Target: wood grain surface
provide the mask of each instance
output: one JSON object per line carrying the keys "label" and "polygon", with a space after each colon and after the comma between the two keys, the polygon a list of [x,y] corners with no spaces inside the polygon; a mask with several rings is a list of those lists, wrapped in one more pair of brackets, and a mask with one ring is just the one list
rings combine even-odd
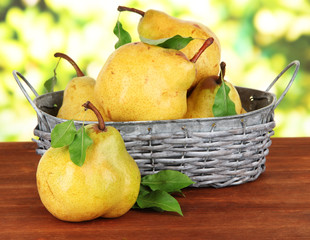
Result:
{"label": "wood grain surface", "polygon": [[40,156],[35,153],[36,146],[33,142],[0,143],[0,239],[133,239],[264,239],[310,239],[310,138],[273,138],[266,164],[266,170],[256,181],[236,186],[218,189],[208,188],[189,188],[184,190],[186,197],[177,197],[183,211],[184,217],[171,213],[161,213],[144,210],[131,210],[122,217],[115,219],[106,219],[100,218],[92,221],[80,223],[70,223],[61,221],[52,216],[43,206],[37,192],[35,175],[36,169]]}

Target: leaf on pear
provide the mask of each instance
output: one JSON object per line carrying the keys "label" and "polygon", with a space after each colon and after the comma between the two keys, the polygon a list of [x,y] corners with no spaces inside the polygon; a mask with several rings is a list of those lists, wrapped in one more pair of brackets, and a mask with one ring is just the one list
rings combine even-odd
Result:
{"label": "leaf on pear", "polygon": [[118,19],[114,28],[113,33],[117,36],[119,40],[118,41],[115,45],[115,49],[116,49],[123,45],[131,42],[131,37],[129,33],[125,30],[124,30],[122,25],[120,21]]}
{"label": "leaf on pear", "polygon": [[44,84],[45,91],[48,93],[53,92],[54,90],[54,86],[55,86],[57,82],[57,78],[55,74],[54,76],[47,80],[46,81]]}
{"label": "leaf on pear", "polygon": [[77,132],[75,125],[73,120],[68,120],[55,126],[51,133],[51,145],[53,148],[57,148],[65,146],[70,145],[73,141]]}
{"label": "leaf on pear", "polygon": [[144,195],[139,195],[136,203],[139,208],[152,208],[153,210],[160,211],[167,211],[176,212],[182,216],[183,216],[183,214],[179,204],[177,200],[168,193],[164,191],[160,190],[156,190]]}
{"label": "leaf on pear", "polygon": [[213,115],[216,117],[228,116],[235,115],[237,114],[235,110],[235,106],[234,102],[230,99],[229,94],[230,90],[229,86],[224,82],[226,81],[222,81],[221,85],[217,92],[215,96],[213,107],[212,106]]}
{"label": "leaf on pear", "polygon": [[153,191],[158,190],[160,190],[168,192],[178,192],[182,189],[194,183],[188,176],[178,171],[170,170],[163,170],[155,174],[149,175],[144,176],[141,180],[142,185],[150,187]]}
{"label": "leaf on pear", "polygon": [[[224,77],[225,72],[223,72],[221,67],[220,78],[221,81],[221,85],[217,92],[215,96],[214,103],[212,108],[213,114],[216,117],[228,116],[235,115],[237,114],[235,110],[235,106],[234,102],[230,99],[229,95],[230,89],[225,82]],[[225,65],[224,68],[225,70]]]}
{"label": "leaf on pear", "polygon": [[78,166],[82,166],[84,164],[86,157],[86,151],[89,146],[93,143],[92,139],[88,136],[84,127],[83,125],[77,132],[77,133],[73,141],[69,146],[69,150],[71,161]]}
{"label": "leaf on pear", "polygon": [[153,45],[159,46],[163,48],[166,48],[178,50],[182,49],[188,45],[188,43],[192,41],[194,39],[191,37],[183,37],[179,35],[175,35],[175,36],[169,38],[155,39],[157,40],[149,39],[145,38],[141,36],[139,36],[141,41],[148,44]]}
{"label": "leaf on pear", "polygon": [[54,73],[53,77],[49,78],[51,79],[46,80],[45,84],[44,82],[44,87],[47,93],[53,92],[54,90],[54,86],[55,86],[57,82],[56,71],[58,66],[61,59],[60,57],[53,71]]}

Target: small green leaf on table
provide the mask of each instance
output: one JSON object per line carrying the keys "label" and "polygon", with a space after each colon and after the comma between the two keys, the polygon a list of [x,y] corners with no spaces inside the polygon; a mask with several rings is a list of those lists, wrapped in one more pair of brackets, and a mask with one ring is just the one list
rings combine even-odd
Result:
{"label": "small green leaf on table", "polygon": [[158,190],[142,195],[139,195],[137,201],[137,205],[141,208],[152,208],[157,211],[162,211],[160,210],[167,211],[176,212],[182,216],[183,216],[180,206],[177,200],[168,193],[164,191]]}
{"label": "small green leaf on table", "polygon": [[148,175],[144,176],[141,180],[142,185],[150,187],[152,191],[159,190],[165,191],[169,193],[175,192],[179,192],[182,189],[194,183],[187,175],[180,173],[182,172],[171,170],[162,170],[156,174]]}
{"label": "small green leaf on table", "polygon": [[161,211],[159,212],[167,211],[171,211],[176,212],[183,216],[180,206],[178,202],[170,193],[178,193],[184,196],[184,195],[180,190],[191,185],[195,183],[188,177],[188,176],[178,171],[174,170],[162,170],[155,174],[145,176],[141,178],[141,182],[139,195],[137,200],[133,208],[150,208],[156,211]]}

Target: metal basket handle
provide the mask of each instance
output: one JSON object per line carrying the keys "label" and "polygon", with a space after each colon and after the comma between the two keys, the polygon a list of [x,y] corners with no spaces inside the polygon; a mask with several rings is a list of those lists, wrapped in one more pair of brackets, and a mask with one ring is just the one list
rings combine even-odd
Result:
{"label": "metal basket handle", "polygon": [[300,66],[300,62],[297,60],[296,60],[292,62],[281,71],[281,72],[273,81],[267,88],[266,91],[269,91],[283,74],[290,68],[294,65],[295,65],[295,70],[292,77],[289,82],[286,88],[277,101],[273,109],[275,109],[279,104],[282,100],[288,91],[296,77],[298,71]]}
{"label": "metal basket handle", "polygon": [[36,97],[39,97],[39,95],[37,92],[25,77],[20,73],[15,70],[13,71],[13,75],[17,83],[28,101],[37,113],[38,117],[45,126],[46,130],[50,128],[46,120],[41,111],[36,105],[31,98],[21,82],[19,78],[21,78],[27,85]]}

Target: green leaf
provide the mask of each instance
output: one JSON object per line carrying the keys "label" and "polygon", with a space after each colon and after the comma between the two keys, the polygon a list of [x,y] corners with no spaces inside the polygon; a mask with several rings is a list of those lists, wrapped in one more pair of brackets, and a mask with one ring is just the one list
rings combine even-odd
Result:
{"label": "green leaf", "polygon": [[140,208],[137,203],[137,201],[132,207],[132,209],[140,209]]}
{"label": "green leaf", "polygon": [[93,143],[92,139],[88,136],[85,130],[85,129],[83,125],[78,131],[73,141],[69,146],[69,150],[71,161],[78,166],[82,166],[84,164],[86,156],[86,151],[89,146]]}
{"label": "green leaf", "polygon": [[55,74],[54,76],[49,79],[44,83],[44,87],[47,93],[53,92],[54,90],[54,86],[55,86],[57,82],[57,78]]}
{"label": "green leaf", "polygon": [[150,187],[153,191],[158,190],[160,190],[168,192],[178,192],[183,188],[187,187],[192,184],[194,183],[188,176],[178,171],[170,170],[163,170],[155,174],[149,175],[144,176],[141,180],[142,185]]}
{"label": "green leaf", "polygon": [[68,120],[55,126],[51,133],[51,145],[53,148],[57,148],[65,146],[70,145],[73,141],[77,132],[75,125],[73,120]]}
{"label": "green leaf", "polygon": [[226,73],[222,72],[222,67],[221,70],[220,75],[221,79],[221,85],[216,94],[214,101],[213,108],[212,106],[213,115],[216,117],[228,116],[235,115],[237,114],[235,110],[235,106],[234,102],[230,99],[229,95],[230,89],[225,82],[223,75]]}
{"label": "green leaf", "polygon": [[148,44],[153,45],[159,46],[165,48],[173,49],[178,50],[182,49],[187,46],[188,43],[194,39],[191,37],[183,37],[179,35],[176,35],[170,38],[156,39],[157,40],[149,39],[145,38],[141,36],[139,36],[141,41]]}
{"label": "green leaf", "polygon": [[[151,192],[151,189],[150,188],[146,186],[140,185],[139,196],[142,197],[146,195]],[[133,206],[132,208],[134,209],[138,209],[140,208],[137,203],[137,201]]]}
{"label": "green leaf", "polygon": [[117,36],[119,40],[118,41],[115,45],[115,49],[116,49],[123,45],[131,42],[131,37],[129,33],[125,30],[123,29],[122,25],[118,19],[114,28],[113,33]]}
{"label": "green leaf", "polygon": [[145,195],[151,192],[152,191],[149,187],[141,185],[140,186],[139,195]]}
{"label": "green leaf", "polygon": [[57,76],[56,70],[58,66],[61,59],[60,57],[53,71],[54,73],[53,77],[49,78],[51,79],[46,80],[45,84],[44,82],[44,87],[47,93],[55,91],[54,90],[54,86],[55,86],[57,82],[57,79],[56,74]]}
{"label": "green leaf", "polygon": [[229,94],[230,90],[229,86],[224,82],[226,81],[222,81],[222,83],[216,94],[214,101],[213,108],[212,107],[213,115],[216,117],[228,116],[235,115],[237,114],[235,110],[235,106],[234,102],[230,99]]}
{"label": "green leaf", "polygon": [[138,207],[143,208],[151,208],[154,210],[167,211],[176,212],[182,216],[183,216],[183,214],[179,204],[177,200],[168,193],[164,191],[158,190],[156,190],[144,195],[139,195],[137,201],[137,203]]}
{"label": "green leaf", "polygon": [[173,192],[173,194],[177,194],[183,197],[185,197],[185,194],[180,190]]}

